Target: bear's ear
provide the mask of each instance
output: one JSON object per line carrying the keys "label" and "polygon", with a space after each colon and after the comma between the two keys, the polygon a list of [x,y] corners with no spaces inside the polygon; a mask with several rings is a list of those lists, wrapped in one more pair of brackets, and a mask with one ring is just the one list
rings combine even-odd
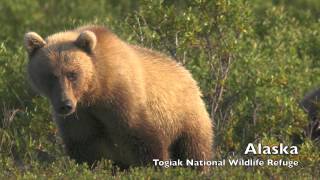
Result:
{"label": "bear's ear", "polygon": [[93,32],[89,31],[83,31],[85,32],[81,32],[79,36],[75,42],[75,45],[80,48],[89,53],[92,53],[96,45],[97,41],[96,35]]}
{"label": "bear's ear", "polygon": [[27,51],[29,55],[31,55],[38,49],[43,47],[46,43],[41,36],[34,32],[29,32],[25,34],[24,39],[24,44]]}

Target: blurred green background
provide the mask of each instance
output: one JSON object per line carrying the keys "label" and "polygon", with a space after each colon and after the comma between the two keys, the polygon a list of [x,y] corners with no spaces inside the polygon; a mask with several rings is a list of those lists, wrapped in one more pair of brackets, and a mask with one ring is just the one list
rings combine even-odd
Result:
{"label": "blurred green background", "polygon": [[[25,69],[27,58],[23,45],[24,32],[35,31],[43,36],[87,24],[105,25],[125,41],[163,52],[185,65],[192,73],[201,88],[209,112],[215,124],[215,143],[214,147],[215,159],[227,157],[232,152],[241,157],[248,142],[261,142],[266,145],[276,145],[281,142],[290,145],[293,141],[293,137],[300,139],[299,155],[291,157],[283,157],[297,160],[302,164],[294,170],[286,168],[254,168],[248,171],[241,168],[212,170],[212,176],[236,176],[251,177],[252,172],[262,176],[302,175],[311,176],[319,173],[320,163],[319,143],[310,140],[309,135],[304,130],[308,123],[308,118],[298,104],[306,92],[318,87],[320,79],[320,0],[254,0],[250,1],[240,0],[140,0],[136,1],[116,0],[98,0],[94,1],[76,0],[32,0],[28,1],[12,0],[1,0],[0,5],[0,140],[0,177],[30,178],[49,177],[53,178],[82,176],[86,178],[97,178],[111,175],[108,163],[103,163],[93,172],[83,165],[77,165],[68,159],[63,151],[63,146],[50,115],[50,107],[48,101],[33,92],[28,84]],[[122,178],[194,176],[204,177],[189,169],[169,169],[163,174],[151,168],[140,168],[117,176]]]}

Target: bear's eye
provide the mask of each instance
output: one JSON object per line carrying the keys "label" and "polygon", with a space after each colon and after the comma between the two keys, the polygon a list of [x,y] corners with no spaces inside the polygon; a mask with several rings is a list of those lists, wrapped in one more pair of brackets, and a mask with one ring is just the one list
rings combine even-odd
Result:
{"label": "bear's eye", "polygon": [[77,74],[74,72],[68,72],[66,75],[66,76],[69,81],[73,81],[77,80]]}

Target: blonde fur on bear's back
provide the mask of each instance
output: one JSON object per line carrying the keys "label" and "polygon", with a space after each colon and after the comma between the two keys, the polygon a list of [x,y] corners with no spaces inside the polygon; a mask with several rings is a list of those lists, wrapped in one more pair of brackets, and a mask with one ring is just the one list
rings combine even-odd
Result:
{"label": "blonde fur on bear's back", "polygon": [[[205,106],[201,99],[202,95],[197,85],[196,81],[194,81],[191,74],[183,66],[172,59],[160,53],[139,47],[137,49],[141,59],[146,75],[147,92],[149,107],[154,113],[158,115],[156,125],[160,121],[164,129],[168,130],[166,133],[169,138],[175,138],[175,134],[177,134],[187,127],[179,120],[185,116],[191,116],[193,112],[195,116],[204,115],[204,119],[209,117],[205,109]],[[192,123],[192,117],[187,117],[186,120],[188,123]],[[210,119],[208,119],[210,128],[211,129]]]}

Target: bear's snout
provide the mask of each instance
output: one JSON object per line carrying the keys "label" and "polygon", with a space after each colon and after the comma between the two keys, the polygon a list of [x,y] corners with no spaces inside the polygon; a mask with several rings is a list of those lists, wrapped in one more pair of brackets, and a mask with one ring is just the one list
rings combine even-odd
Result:
{"label": "bear's snout", "polygon": [[59,107],[58,106],[57,113],[58,113],[62,115],[68,115],[74,112],[74,108],[75,110],[74,106],[70,100],[66,100],[62,102],[61,103]]}

